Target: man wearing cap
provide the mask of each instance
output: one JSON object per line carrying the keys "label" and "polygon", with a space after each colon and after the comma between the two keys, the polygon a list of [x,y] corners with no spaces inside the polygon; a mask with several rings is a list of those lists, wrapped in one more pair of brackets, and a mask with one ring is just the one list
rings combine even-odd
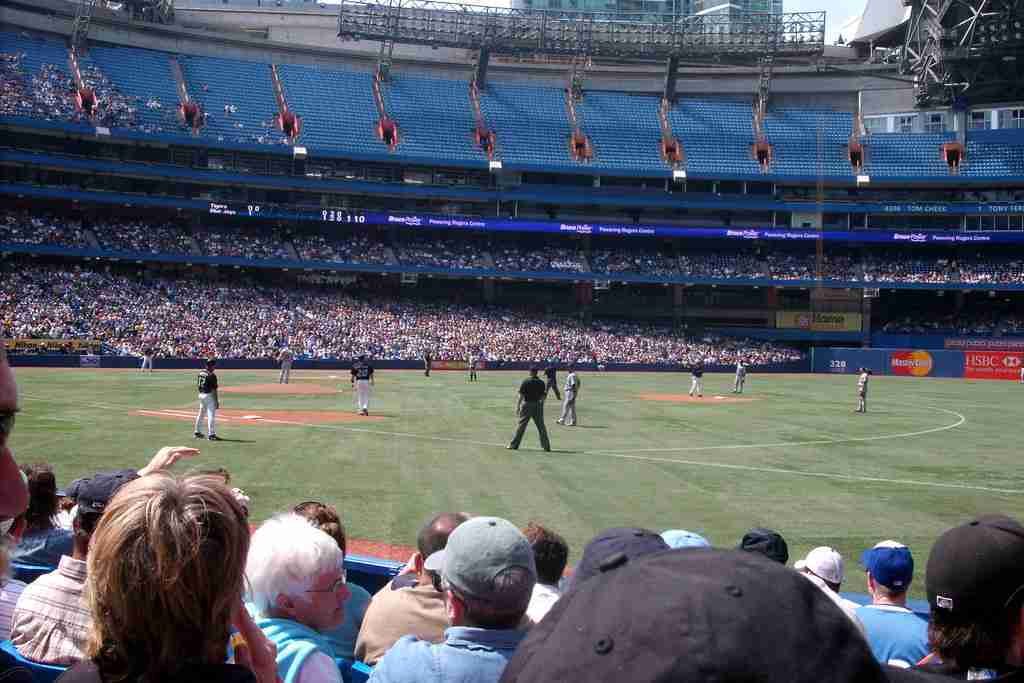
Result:
{"label": "man wearing cap", "polygon": [[872,598],[872,603],[858,608],[856,612],[863,625],[872,651],[879,662],[905,667],[913,666],[928,654],[927,623],[906,607],[907,595],[913,576],[914,564],[910,549],[897,541],[888,540],[879,543],[862,554],[862,561],[867,573],[868,591]]}
{"label": "man wearing cap", "polygon": [[526,612],[536,580],[534,554],[529,542],[517,528],[506,520],[494,517],[476,517],[463,523],[452,532],[446,548],[427,557],[425,567],[440,574],[450,626],[445,632],[445,640],[439,644],[428,643],[411,636],[402,637],[378,663],[369,679],[374,683],[432,682],[459,683],[496,683],[525,633],[518,628]]}
{"label": "man wearing cap", "polygon": [[406,565],[407,571],[396,577],[374,595],[364,615],[356,643],[354,654],[357,659],[371,665],[376,663],[404,635],[413,635],[422,641],[442,642],[448,619],[443,594],[440,590],[440,577],[424,568],[425,559],[446,547],[452,532],[470,517],[464,513],[446,512],[435,515],[422,526],[417,536],[417,550]]}
{"label": "man wearing cap", "polygon": [[526,429],[531,419],[535,422],[543,450],[549,452],[551,448],[544,420],[543,408],[547,390],[544,381],[538,377],[539,369],[534,367],[529,370],[530,377],[522,382],[518,392],[516,411],[518,418],[518,427],[512,440],[506,447],[511,450],[517,450],[521,442]]}
{"label": "man wearing cap", "polygon": [[1024,540],[1024,528],[1018,520],[1000,515],[987,515],[953,528],[941,535],[934,545],[928,560],[925,579],[931,617],[929,633],[933,653],[924,669],[967,680],[994,679],[1019,683],[1024,680]]}
{"label": "man wearing cap", "polygon": [[831,547],[822,546],[812,549],[805,558],[794,563],[794,569],[800,573],[825,593],[854,623],[863,633],[863,626],[856,614],[859,605],[840,596],[839,592],[844,578],[844,562],[840,553]]}
{"label": "man wearing cap", "polygon": [[778,532],[768,528],[756,527],[747,532],[741,540],[737,548],[738,550],[760,554],[777,563],[786,564],[789,558],[788,545],[783,537]]}
{"label": "man wearing cap", "polygon": [[121,486],[140,477],[169,468],[179,460],[199,455],[198,449],[182,447],[164,447],[158,451],[146,466],[138,470],[118,470],[98,473],[90,478],[76,480],[69,488],[68,495],[76,500],[76,513],[72,523],[73,537],[72,556],[62,555],[57,570],[41,576],[25,588],[15,608],[12,619],[11,639],[21,655],[38,662],[67,666],[83,659],[92,623],[91,613],[83,595],[87,572],[87,559],[91,537],[107,505]]}
{"label": "man wearing cap", "polygon": [[584,582],[596,576],[616,569],[642,557],[669,549],[668,544],[660,535],[647,529],[627,527],[625,528],[612,528],[601,531],[587,543],[569,581],[568,590],[573,590]]}
{"label": "man wearing cap", "polygon": [[195,420],[194,433],[194,438],[204,438],[200,430],[202,419],[205,413],[207,420],[207,439],[213,441],[220,440],[215,431],[215,421],[216,411],[220,409],[218,385],[218,379],[216,375],[216,360],[208,359],[205,363],[205,368],[197,375],[197,386],[199,409]]}

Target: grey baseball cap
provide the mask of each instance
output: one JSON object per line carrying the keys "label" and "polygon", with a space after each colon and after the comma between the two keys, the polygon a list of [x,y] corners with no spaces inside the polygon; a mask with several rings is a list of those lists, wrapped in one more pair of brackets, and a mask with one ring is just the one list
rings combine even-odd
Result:
{"label": "grey baseball cap", "polygon": [[[475,517],[459,525],[450,535],[446,547],[430,555],[423,564],[426,570],[438,572],[461,594],[498,604],[516,603],[528,600],[536,580],[536,570],[533,550],[528,540],[510,521],[495,517]],[[496,579],[511,569],[525,569],[528,581],[514,581],[512,586],[503,589],[496,585]]]}

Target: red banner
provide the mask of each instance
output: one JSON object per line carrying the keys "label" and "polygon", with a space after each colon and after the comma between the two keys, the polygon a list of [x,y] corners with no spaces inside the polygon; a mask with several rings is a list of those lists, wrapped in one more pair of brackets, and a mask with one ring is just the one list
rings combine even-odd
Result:
{"label": "red banner", "polygon": [[964,353],[965,359],[965,370],[964,374],[965,378],[982,379],[1019,380],[1021,376],[1021,370],[1024,365],[1024,353],[968,351]]}

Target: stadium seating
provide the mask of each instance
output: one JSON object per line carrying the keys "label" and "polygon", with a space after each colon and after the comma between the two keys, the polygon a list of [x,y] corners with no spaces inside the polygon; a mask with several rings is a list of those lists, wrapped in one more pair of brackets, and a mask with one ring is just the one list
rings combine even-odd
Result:
{"label": "stadium seating", "polygon": [[591,141],[594,153],[591,167],[610,170],[619,169],[664,174],[668,168],[660,153],[661,136],[658,111],[661,101],[656,97],[597,91],[587,91],[584,96],[576,105],[577,115],[583,129]]}
{"label": "stadium seating", "polygon": [[[93,46],[81,59],[82,64],[95,64],[114,82],[122,89],[137,96],[137,117],[141,126],[153,132],[172,131],[180,128],[177,116],[177,107],[180,103],[170,65],[171,54],[161,52],[113,46]],[[147,107],[147,103],[153,101],[158,102],[161,107]]]}
{"label": "stadium seating", "polygon": [[[200,102],[207,115],[205,132],[221,141],[238,143],[271,144],[283,142],[283,134],[275,129],[273,121],[278,111],[268,64],[218,58],[183,55],[178,58],[193,98]],[[224,107],[235,107],[234,113],[228,113]]]}
{"label": "stadium seating", "polygon": [[65,671],[65,667],[43,664],[32,661],[25,658],[21,655],[10,640],[0,641],[0,648],[6,653],[14,657],[18,664],[30,671],[34,683],[52,683],[58,679]]}
{"label": "stadium seating", "polygon": [[866,158],[863,172],[870,176],[911,177],[931,176],[950,177],[950,170],[941,153],[942,144],[955,141],[955,133],[892,133],[890,134],[873,134],[865,139]]}
{"label": "stadium seating", "polygon": [[302,118],[303,123],[301,140],[308,148],[344,151],[359,154],[379,154],[387,152],[387,147],[376,137],[375,130],[379,117],[373,97],[372,74],[365,72],[326,70],[315,67],[294,65],[279,65],[278,70],[290,107]]}
{"label": "stadium seating", "polygon": [[964,162],[961,167],[961,175],[986,177],[1015,175],[1024,177],[1024,128],[987,131],[972,131],[967,134],[966,154]]}
{"label": "stadium seating", "polygon": [[389,116],[398,123],[400,141],[398,151],[401,155],[420,156],[430,159],[442,157],[452,160],[486,162],[488,157],[476,143],[473,136],[476,124],[468,93],[468,81],[415,77],[397,74],[382,89]]}
{"label": "stadium seating", "polygon": [[44,64],[52,64],[67,72],[69,53],[66,41],[60,38],[13,31],[0,31],[0,42],[5,53],[23,53],[22,64],[28,77],[35,75]]}
{"label": "stadium seating", "polygon": [[564,91],[558,88],[523,85],[492,80],[481,96],[481,107],[488,124],[497,131],[498,142],[497,149],[499,157],[507,164],[552,168],[582,168],[582,164],[573,160],[569,153],[569,142],[571,131],[566,108]]}
{"label": "stadium seating", "polygon": [[759,165],[752,157],[751,148],[755,141],[753,126],[752,106],[748,101],[683,98],[669,111],[669,120],[686,153],[688,172],[697,174],[744,175],[757,175],[761,173]]}
{"label": "stadium seating", "polygon": [[[781,108],[769,110],[764,122],[764,128],[767,139],[773,146],[772,172],[789,175],[853,176],[853,170],[848,157],[848,142],[853,126],[853,117],[851,113],[822,110]],[[819,154],[819,135],[821,141]]]}

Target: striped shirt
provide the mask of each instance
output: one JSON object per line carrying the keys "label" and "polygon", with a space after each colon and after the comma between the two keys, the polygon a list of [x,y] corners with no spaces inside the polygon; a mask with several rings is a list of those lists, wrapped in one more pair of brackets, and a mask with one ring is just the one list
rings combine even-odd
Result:
{"label": "striped shirt", "polygon": [[11,632],[11,640],[21,654],[28,659],[43,663],[67,666],[84,659],[84,653],[92,623],[91,614],[83,595],[86,581],[87,562],[63,555],[57,570],[42,576],[25,588],[14,610]]}
{"label": "striped shirt", "polygon": [[20,581],[11,579],[7,581],[0,589],[0,640],[9,640],[10,636],[13,613],[16,604],[26,584]]}

